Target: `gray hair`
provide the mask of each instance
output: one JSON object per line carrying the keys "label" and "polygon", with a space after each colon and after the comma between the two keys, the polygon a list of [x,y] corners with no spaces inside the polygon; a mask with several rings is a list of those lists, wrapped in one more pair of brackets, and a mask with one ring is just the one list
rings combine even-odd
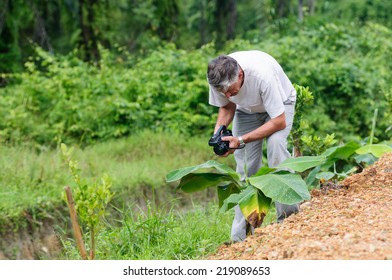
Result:
{"label": "gray hair", "polygon": [[240,68],[236,60],[228,55],[222,55],[212,60],[208,65],[207,76],[209,84],[214,88],[221,92],[226,92],[231,85],[237,81],[239,73]]}

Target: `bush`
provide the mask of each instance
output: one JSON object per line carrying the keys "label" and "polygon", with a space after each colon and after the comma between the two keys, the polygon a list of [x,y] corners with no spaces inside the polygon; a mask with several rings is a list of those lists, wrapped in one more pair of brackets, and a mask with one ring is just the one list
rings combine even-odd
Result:
{"label": "bush", "polygon": [[[123,137],[144,129],[150,129],[157,132],[163,131],[180,133],[189,136],[197,134],[210,134],[215,124],[217,108],[208,105],[208,87],[205,77],[207,62],[217,54],[212,44],[193,51],[178,50],[170,43],[141,59],[124,54],[125,59],[113,57],[108,51],[101,50],[102,58],[99,67],[79,60],[75,52],[65,56],[54,56],[36,48],[37,56],[26,63],[26,72],[5,77],[9,84],[4,88],[0,88],[0,142],[15,143],[34,142],[39,146],[78,142],[84,144],[89,144],[106,139]],[[367,137],[370,133],[373,112],[377,108],[380,116],[377,122],[376,137],[382,141],[392,139],[391,112],[392,65],[388,62],[392,55],[391,30],[378,24],[368,23],[361,28],[351,24],[341,25],[329,24],[313,27],[300,26],[293,34],[282,37],[273,36],[256,43],[240,40],[228,42],[223,52],[251,49],[263,50],[274,56],[282,65],[292,82],[310,88],[314,95],[314,105],[304,113],[304,120],[310,124],[307,134],[325,135],[335,133],[337,139],[349,140]]]}
{"label": "bush", "polygon": [[376,134],[380,140],[387,140],[392,138],[392,131],[387,129],[392,121],[391,116],[391,102],[389,96],[392,86],[392,78],[390,74],[392,70],[392,66],[389,62],[392,52],[392,30],[378,24],[368,23],[360,28],[353,24],[338,25],[332,24],[326,24],[319,26],[310,26],[302,25],[290,35],[279,38],[264,40],[256,44],[251,44],[247,41],[234,41],[227,45],[226,53],[240,49],[257,49],[265,51],[275,57],[281,64],[292,82],[310,88],[314,95],[314,106],[309,108],[304,118],[310,125],[308,133],[313,134],[328,134],[335,133],[338,139],[355,139],[367,137],[370,133],[372,117],[374,111],[377,107],[381,116],[377,122]]}
{"label": "bush", "polygon": [[208,96],[204,70],[210,51],[208,47],[188,53],[169,45],[154,52],[147,57],[129,66],[125,63],[114,63],[109,54],[105,51],[99,67],[80,61],[74,53],[64,57],[51,55],[37,48],[37,57],[28,62],[24,73],[9,76],[10,85],[0,90],[0,142],[19,143],[31,141],[41,145],[55,145],[61,142],[78,142],[90,144],[96,141],[125,136],[146,128],[158,131],[171,131],[185,133],[198,133],[213,125],[214,120],[211,116],[215,109],[206,105]]}

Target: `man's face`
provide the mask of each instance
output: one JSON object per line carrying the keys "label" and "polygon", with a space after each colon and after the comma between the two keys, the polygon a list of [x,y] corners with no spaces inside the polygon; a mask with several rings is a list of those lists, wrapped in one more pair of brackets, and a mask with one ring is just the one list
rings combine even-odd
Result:
{"label": "man's face", "polygon": [[243,73],[242,68],[239,72],[238,78],[236,82],[230,86],[226,92],[223,92],[224,95],[228,98],[232,97],[237,95],[240,90],[243,83]]}

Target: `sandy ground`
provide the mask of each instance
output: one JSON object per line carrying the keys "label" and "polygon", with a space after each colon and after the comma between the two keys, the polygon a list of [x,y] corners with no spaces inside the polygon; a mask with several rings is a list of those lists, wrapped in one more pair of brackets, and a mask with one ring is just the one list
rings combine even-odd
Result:
{"label": "sandy ground", "polygon": [[216,254],[210,256],[209,259],[233,260],[238,259],[306,259],[317,260],[328,259],[343,260],[347,259],[376,260],[392,260],[392,152],[383,156],[373,165],[339,183],[341,187],[328,189],[323,191],[317,190],[312,191],[312,199],[302,204],[300,213],[287,218],[282,224],[272,224],[266,227],[256,229],[255,234],[249,237],[243,242],[230,245],[222,245]]}

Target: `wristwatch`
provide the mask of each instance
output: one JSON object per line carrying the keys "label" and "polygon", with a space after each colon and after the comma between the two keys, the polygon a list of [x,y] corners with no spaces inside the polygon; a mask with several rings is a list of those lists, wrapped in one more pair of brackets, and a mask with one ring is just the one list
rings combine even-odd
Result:
{"label": "wristwatch", "polygon": [[245,143],[241,135],[239,138],[238,136],[239,143],[240,141],[240,146],[239,147],[240,149],[245,147],[246,144]]}

